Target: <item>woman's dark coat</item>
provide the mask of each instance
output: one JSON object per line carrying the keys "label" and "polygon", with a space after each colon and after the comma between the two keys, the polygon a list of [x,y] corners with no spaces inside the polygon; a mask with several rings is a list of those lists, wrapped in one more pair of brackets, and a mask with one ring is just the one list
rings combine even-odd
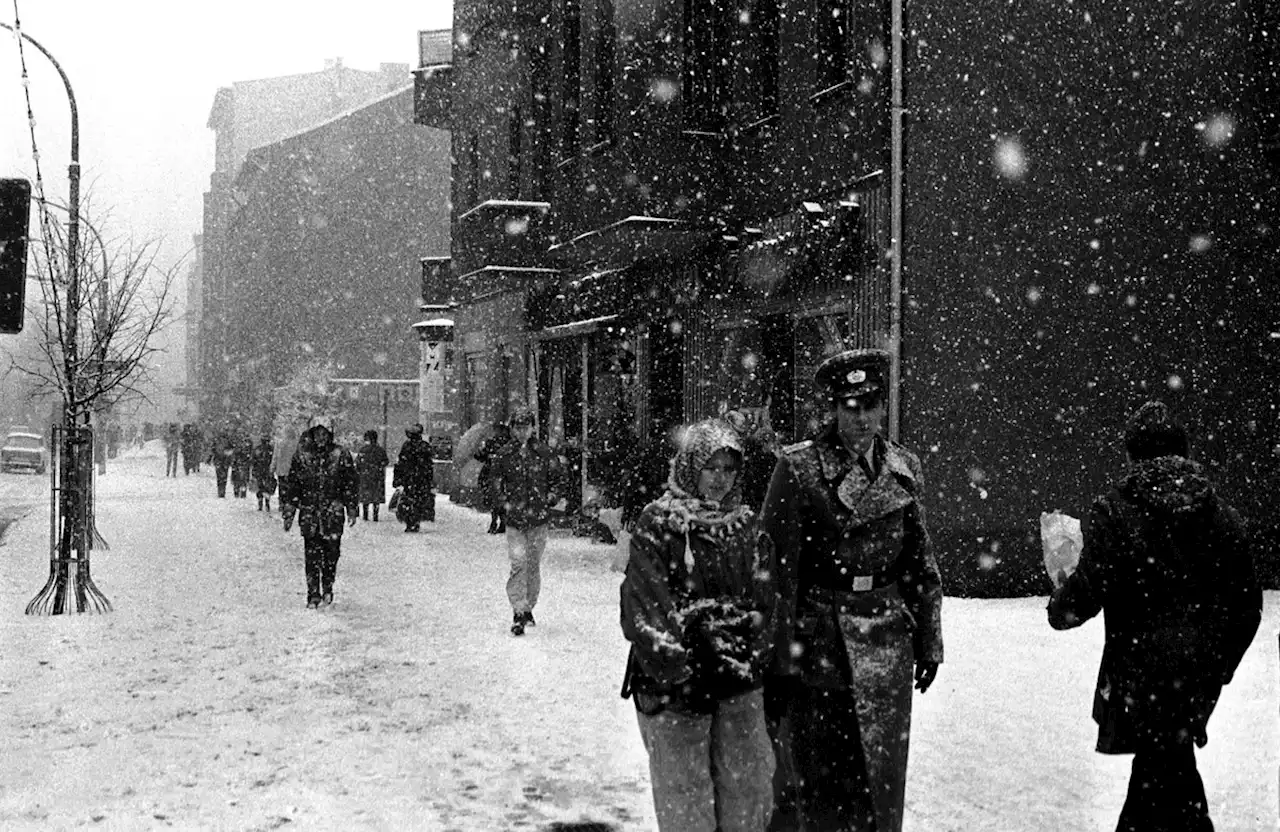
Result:
{"label": "woman's dark coat", "polygon": [[1224,684],[1228,683],[1259,627],[1262,600],[1245,527],[1238,513],[1219,497],[1199,465],[1182,457],[1168,456],[1137,463],[1093,504],[1084,532],[1084,546],[1078,568],[1052,596],[1048,609],[1049,622],[1056,629],[1075,627],[1104,611],[1105,641],[1092,712],[1099,725],[1098,752],[1133,753],[1137,747],[1194,741],[1202,747],[1207,741],[1206,727]]}
{"label": "woman's dark coat", "polygon": [[252,458],[252,476],[257,484],[256,494],[266,496],[274,494],[277,487],[277,480],[273,472],[273,448],[270,439],[264,439],[254,448]]}
{"label": "woman's dark coat", "polygon": [[375,441],[363,444],[357,452],[356,462],[359,479],[359,503],[364,504],[374,503],[381,504],[386,500],[386,486],[385,470],[389,460],[384,448]]}

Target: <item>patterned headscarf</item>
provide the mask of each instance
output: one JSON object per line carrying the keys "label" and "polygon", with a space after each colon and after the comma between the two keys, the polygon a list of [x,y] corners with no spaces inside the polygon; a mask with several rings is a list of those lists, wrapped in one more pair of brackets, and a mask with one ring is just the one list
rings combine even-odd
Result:
{"label": "patterned headscarf", "polygon": [[743,456],[743,446],[736,432],[721,419],[708,419],[689,426],[682,435],[679,449],[671,460],[666,491],[654,504],[666,517],[667,526],[680,533],[687,533],[692,525],[703,527],[713,534],[732,531],[751,518],[751,509],[741,504],[741,473],[728,495],[720,502],[705,500],[698,492],[698,481],[702,469],[719,450],[733,451],[741,464]]}

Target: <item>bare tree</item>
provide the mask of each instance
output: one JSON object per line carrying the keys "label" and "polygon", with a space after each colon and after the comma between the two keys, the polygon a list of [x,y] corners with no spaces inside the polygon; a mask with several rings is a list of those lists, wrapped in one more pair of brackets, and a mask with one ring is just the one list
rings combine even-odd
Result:
{"label": "bare tree", "polygon": [[[157,264],[159,241],[137,242],[127,237],[104,237],[82,208],[82,225],[88,232],[77,255],[80,290],[76,299],[68,297],[66,228],[57,223],[41,222],[41,239],[33,247],[32,268],[40,289],[40,299],[28,309],[27,318],[37,331],[40,361],[14,359],[14,369],[36,380],[40,389],[57,392],[67,410],[78,413],[102,412],[130,397],[147,398],[147,383],[152,380],[152,362],[159,350],[157,334],[172,320],[174,287],[181,263],[165,268]],[[77,343],[75,351],[67,349],[73,332]]]}
{"label": "bare tree", "polygon": [[62,427],[56,428],[55,491],[50,578],[26,609],[28,615],[111,610],[111,605],[92,582],[89,565],[91,548],[104,545],[94,526],[93,469],[93,437],[88,418],[129,396],[146,396],[141,384],[148,379],[159,333],[172,316],[172,296],[178,265],[165,269],[156,264],[159,242],[138,243],[127,237],[107,238],[91,221],[85,204],[72,214],[88,234],[80,241],[76,221],[65,227],[51,220],[48,201],[39,202],[40,233],[29,261],[41,293],[26,314],[36,333],[38,360],[16,360],[13,368],[37,381],[40,388],[53,391],[63,403]]}

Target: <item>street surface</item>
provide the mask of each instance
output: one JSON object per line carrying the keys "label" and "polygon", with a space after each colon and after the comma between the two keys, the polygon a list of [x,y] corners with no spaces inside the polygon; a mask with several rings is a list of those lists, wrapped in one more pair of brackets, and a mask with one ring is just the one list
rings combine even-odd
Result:
{"label": "street surface", "polygon": [[[306,611],[301,539],[247,500],[216,499],[212,473],[165,479],[160,454],[150,448],[113,461],[99,481],[99,528],[112,548],[94,554],[93,579],[116,608],[110,615],[30,618],[22,610],[48,576],[48,477],[0,475],[0,512],[18,507],[27,513],[5,536],[0,558],[0,829],[233,829],[544,830],[555,821],[605,821],[620,830],[654,830],[646,764],[631,705],[617,696],[626,650],[618,625],[618,574],[609,568],[615,549],[571,537],[551,537],[543,568],[544,586],[535,626],[524,639],[511,637],[504,587],[507,567],[502,537],[483,534],[489,517],[439,500],[438,519],[420,535],[406,535],[395,521],[358,524],[346,534],[332,609]],[[1124,794],[1130,758],[1097,756],[1089,706],[1102,639],[1100,620],[1072,633],[1054,633],[1044,620],[1044,598],[948,601],[943,609],[947,659],[931,693],[916,697],[906,827],[911,832],[983,830],[1085,832],[1112,829]],[[1277,593],[1269,592],[1261,631],[1210,725],[1210,745],[1198,755],[1219,832],[1277,828]]]}

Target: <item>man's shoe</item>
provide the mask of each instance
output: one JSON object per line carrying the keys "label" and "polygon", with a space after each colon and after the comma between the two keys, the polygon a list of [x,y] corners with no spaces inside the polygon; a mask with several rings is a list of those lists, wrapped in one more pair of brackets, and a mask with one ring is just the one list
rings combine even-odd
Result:
{"label": "man's shoe", "polygon": [[306,605],[307,609],[317,609],[319,605],[319,601],[314,599],[309,599]]}
{"label": "man's shoe", "polygon": [[528,611],[523,614],[524,622],[527,626],[536,626],[536,622],[533,615],[532,611]]}
{"label": "man's shoe", "polygon": [[525,623],[527,613],[517,612],[513,616],[513,624],[511,628],[512,635],[521,636],[525,634]]}
{"label": "man's shoe", "polygon": [[330,606],[333,602],[333,594],[331,591],[323,594],[319,606],[322,608]]}

